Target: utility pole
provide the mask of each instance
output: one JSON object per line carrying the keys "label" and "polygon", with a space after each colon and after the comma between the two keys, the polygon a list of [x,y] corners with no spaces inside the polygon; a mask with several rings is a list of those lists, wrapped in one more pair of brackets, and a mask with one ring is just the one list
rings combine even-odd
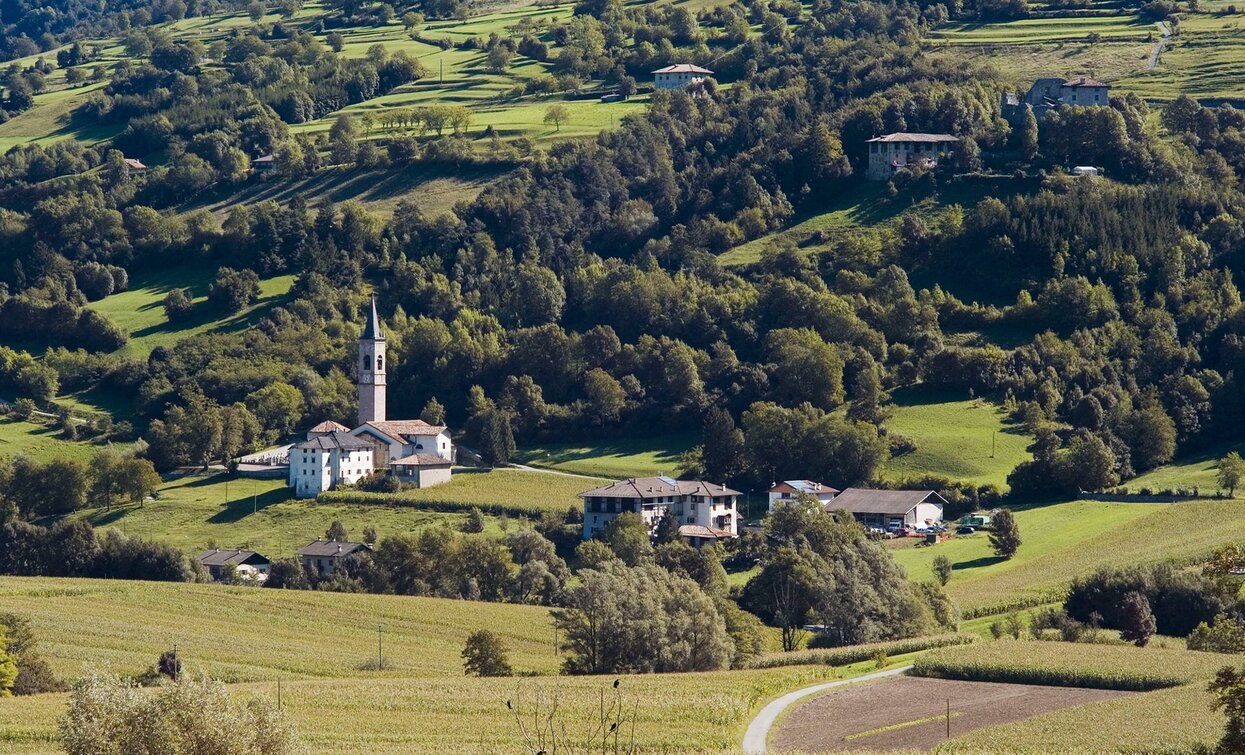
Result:
{"label": "utility pole", "polygon": [[949,697],[946,702],[946,738],[949,739],[950,737],[950,702]]}
{"label": "utility pole", "polygon": [[378,624],[377,630],[378,632],[378,665],[377,669],[379,670],[383,669],[383,650],[382,629],[382,625]]}
{"label": "utility pole", "polygon": [[279,676],[277,680],[278,705],[278,709],[281,710],[282,708],[282,694],[281,679]]}
{"label": "utility pole", "polygon": [[254,493],[253,494],[253,514],[257,513],[257,492],[256,492]]}
{"label": "utility pole", "polygon": [[991,459],[995,458],[996,447],[997,435],[997,431],[992,431],[992,446]]}

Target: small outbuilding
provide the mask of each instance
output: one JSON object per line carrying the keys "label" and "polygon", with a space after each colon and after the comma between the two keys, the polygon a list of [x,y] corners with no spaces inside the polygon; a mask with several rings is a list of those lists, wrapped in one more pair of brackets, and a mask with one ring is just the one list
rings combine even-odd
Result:
{"label": "small outbuilding", "polygon": [[124,162],[129,169],[133,172],[144,172],[149,168],[137,158],[124,158]]}
{"label": "small outbuilding", "polygon": [[390,466],[393,475],[404,484],[412,484],[418,488],[424,488],[448,482],[451,478],[451,463],[449,459],[433,453],[416,453],[391,461]]}
{"label": "small outbuilding", "polygon": [[881,490],[861,488],[848,488],[837,495],[826,507],[827,511],[842,510],[852,514],[862,525],[890,530],[902,527],[920,527],[942,521],[945,501],[937,492],[928,490]]}
{"label": "small outbuilding", "polygon": [[218,581],[228,577],[231,572],[238,577],[258,582],[266,581],[269,571],[270,559],[254,551],[239,549],[216,549],[205,550],[196,556],[195,560],[206,568],[213,579]]}

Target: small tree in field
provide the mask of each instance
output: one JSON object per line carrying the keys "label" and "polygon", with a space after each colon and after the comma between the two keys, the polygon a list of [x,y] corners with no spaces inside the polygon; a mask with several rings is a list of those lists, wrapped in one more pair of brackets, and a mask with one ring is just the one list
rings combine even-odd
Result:
{"label": "small tree in field", "polygon": [[952,575],[953,570],[953,566],[949,558],[944,555],[939,555],[934,560],[932,564],[933,573],[940,584],[945,586],[949,581]]}
{"label": "small tree in field", "polygon": [[1132,642],[1139,647],[1144,647],[1149,641],[1156,629],[1156,622],[1147,597],[1139,592],[1130,592],[1125,596],[1123,604],[1123,625],[1120,632],[1121,639]]}
{"label": "small tree in field", "polygon": [[1245,672],[1228,666],[1220,669],[1213,681],[1208,686],[1208,690],[1215,698],[1214,707],[1223,710],[1227,718],[1224,735],[1214,752],[1227,754],[1245,752]]}
{"label": "small tree in field", "polygon": [[560,124],[568,121],[570,116],[570,111],[565,105],[559,104],[554,104],[547,109],[544,118],[544,123],[547,125],[551,124],[555,126],[555,131],[560,131]]}
{"label": "small tree in field", "polygon": [[1017,551],[1022,542],[1018,526],[1011,511],[1004,508],[995,514],[991,522],[992,530],[989,535],[990,542],[996,554],[1005,559],[1011,558]]}
{"label": "small tree in field", "polygon": [[468,675],[487,677],[512,676],[513,670],[508,659],[507,651],[500,637],[489,630],[478,630],[469,635],[462,654],[464,661],[464,671]]}
{"label": "small tree in field", "polygon": [[1234,496],[1235,489],[1245,477],[1245,461],[1238,452],[1233,451],[1224,456],[1218,463],[1218,481],[1220,486],[1227,489],[1229,497]]}

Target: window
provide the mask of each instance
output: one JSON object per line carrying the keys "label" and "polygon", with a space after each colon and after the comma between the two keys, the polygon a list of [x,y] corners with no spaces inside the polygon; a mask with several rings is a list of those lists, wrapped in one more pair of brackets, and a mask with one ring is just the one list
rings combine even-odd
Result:
{"label": "window", "polygon": [[378,355],[376,362],[377,366],[376,368],[378,372],[383,370],[383,355]]}

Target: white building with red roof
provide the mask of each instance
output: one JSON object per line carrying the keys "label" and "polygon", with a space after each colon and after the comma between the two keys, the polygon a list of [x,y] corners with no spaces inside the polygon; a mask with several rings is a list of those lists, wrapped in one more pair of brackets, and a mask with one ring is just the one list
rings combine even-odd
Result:
{"label": "white building with red roof", "polygon": [[802,493],[810,495],[814,497],[823,504],[830,503],[839,492],[839,490],[819,482],[808,480],[789,480],[774,483],[768,492],[769,502],[769,510],[773,511],[776,505],[792,502]]}
{"label": "white building with red roof", "polygon": [[737,537],[739,515],[736,500],[742,494],[721,484],[702,481],[675,480],[665,475],[616,481],[580,494],[584,501],[584,539],[591,539],[622,513],[629,512],[638,513],[653,531],[668,510],[674,514],[680,526],[680,534],[697,546],[713,540]]}

